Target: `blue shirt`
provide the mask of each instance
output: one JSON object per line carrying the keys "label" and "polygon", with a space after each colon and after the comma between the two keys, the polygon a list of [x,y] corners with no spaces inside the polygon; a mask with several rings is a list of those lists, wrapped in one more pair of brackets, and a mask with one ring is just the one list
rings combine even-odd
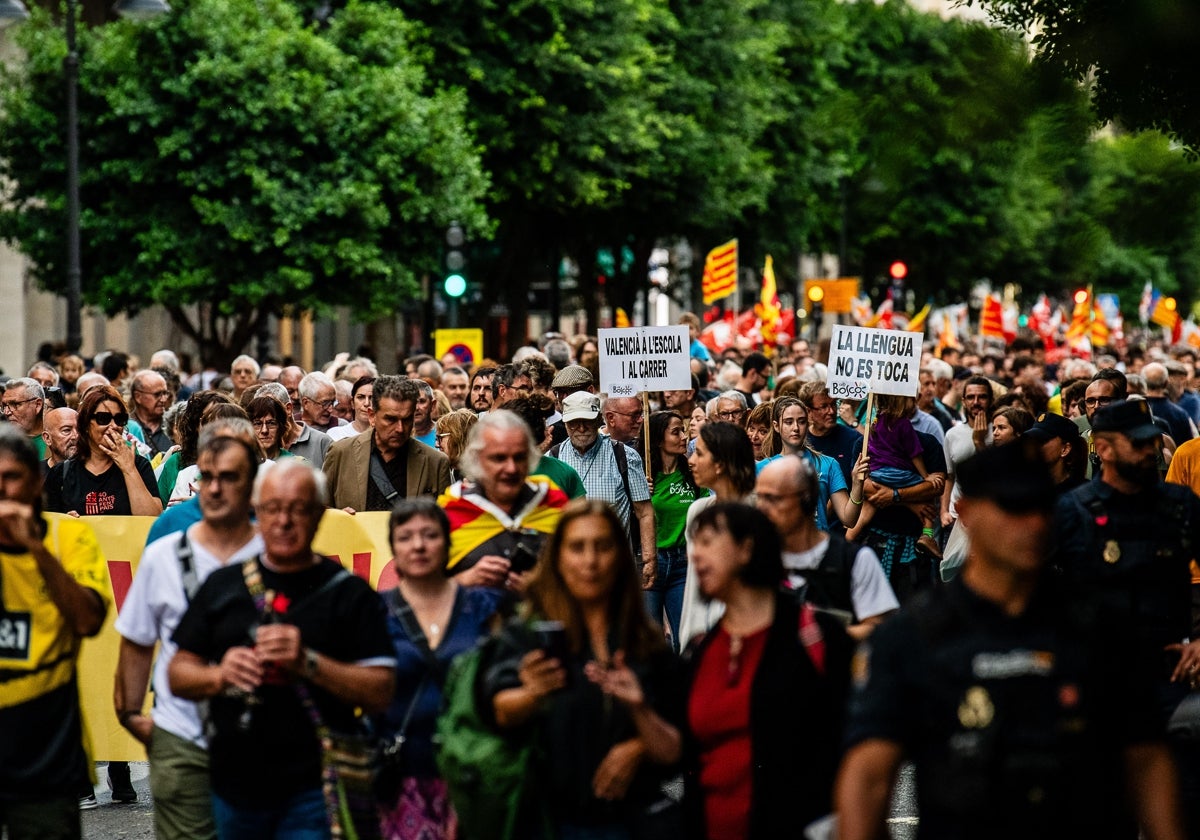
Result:
{"label": "blue shirt", "polygon": [[[819,488],[819,498],[816,513],[816,524],[819,530],[827,532],[829,528],[826,513],[826,509],[829,499],[840,490],[848,490],[848,485],[835,460],[805,447],[802,455],[813,467],[818,478]],[[764,459],[756,464],[756,476],[769,463],[784,457],[782,453]]]}

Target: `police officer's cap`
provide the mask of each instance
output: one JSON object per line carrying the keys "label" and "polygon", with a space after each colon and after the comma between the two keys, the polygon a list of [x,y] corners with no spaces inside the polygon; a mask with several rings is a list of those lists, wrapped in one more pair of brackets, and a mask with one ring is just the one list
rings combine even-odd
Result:
{"label": "police officer's cap", "polygon": [[983,449],[959,466],[956,472],[956,479],[964,497],[990,500],[1010,513],[1023,513],[1035,510],[1052,511],[1056,498],[1053,479],[1041,457],[1039,443],[1023,437],[1015,442]]}
{"label": "police officer's cap", "polygon": [[1159,437],[1163,432],[1154,423],[1149,404],[1144,400],[1119,400],[1099,409],[1092,418],[1091,425],[1093,432],[1119,432],[1136,442],[1145,441]]}
{"label": "police officer's cap", "polygon": [[1026,432],[1024,436],[1042,443],[1057,438],[1069,443],[1077,440],[1080,436],[1079,427],[1072,421],[1058,414],[1046,413],[1038,417],[1037,422]]}

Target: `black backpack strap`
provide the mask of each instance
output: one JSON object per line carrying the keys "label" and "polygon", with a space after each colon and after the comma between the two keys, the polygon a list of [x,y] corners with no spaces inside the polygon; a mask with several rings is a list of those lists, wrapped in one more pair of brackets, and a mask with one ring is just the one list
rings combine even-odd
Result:
{"label": "black backpack strap", "polygon": [[630,513],[629,528],[632,547],[635,558],[640,557],[642,552],[640,522],[637,517],[634,507],[628,475],[628,460],[624,444],[614,438],[610,438],[625,494],[630,504]]}
{"label": "black backpack strap", "polygon": [[182,584],[186,602],[190,604],[199,588],[200,584],[194,561],[194,552],[185,530],[181,534],[177,549],[177,557],[180,568]]}
{"label": "black backpack strap", "polygon": [[372,450],[370,458],[370,478],[390,505],[400,495],[388,477],[385,470],[381,457],[377,451]]}
{"label": "black backpack strap", "polygon": [[561,451],[562,443],[558,443],[551,447],[546,454],[547,454],[551,457],[558,459]]}

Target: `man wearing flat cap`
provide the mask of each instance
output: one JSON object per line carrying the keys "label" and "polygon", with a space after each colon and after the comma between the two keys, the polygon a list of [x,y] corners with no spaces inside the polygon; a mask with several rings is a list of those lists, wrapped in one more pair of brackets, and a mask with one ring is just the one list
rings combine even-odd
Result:
{"label": "man wearing flat cap", "polygon": [[551,387],[554,395],[556,411],[546,422],[551,431],[551,446],[563,444],[569,438],[562,417],[562,403],[567,396],[580,392],[594,393],[594,379],[589,369],[576,363],[566,366],[557,372],[552,380]]}
{"label": "man wearing flat cap", "polygon": [[[1056,510],[1057,549],[1055,561],[1064,574],[1067,587],[1079,597],[1096,597],[1107,612],[1125,616],[1142,661],[1155,666],[1155,684],[1161,721],[1166,723],[1193,684],[1200,684],[1200,640],[1187,643],[1192,634],[1190,565],[1196,556],[1196,537],[1200,524],[1200,499],[1188,487],[1162,483],[1157,461],[1162,431],[1154,422],[1148,402],[1141,400],[1117,400],[1096,411],[1091,420],[1094,448],[1100,463],[1100,477],[1061,497]],[[1183,803],[1190,837],[1200,831],[1200,772],[1194,744],[1174,738],[1172,744],[1183,782]]]}
{"label": "man wearing flat cap", "polygon": [[980,451],[958,466],[958,516],[972,534],[971,551],[960,575],[944,587],[929,589],[879,628],[860,649],[852,669],[855,685],[848,708],[846,753],[839,775],[835,802],[841,840],[885,837],[890,794],[902,760],[913,761],[923,836],[980,838],[1045,837],[1133,838],[1183,838],[1173,763],[1157,717],[1154,687],[1132,645],[1134,640],[1120,620],[1097,621],[1091,605],[1069,593],[1059,577],[1045,573],[1053,522],[1054,485],[1035,442],[1023,441]]}

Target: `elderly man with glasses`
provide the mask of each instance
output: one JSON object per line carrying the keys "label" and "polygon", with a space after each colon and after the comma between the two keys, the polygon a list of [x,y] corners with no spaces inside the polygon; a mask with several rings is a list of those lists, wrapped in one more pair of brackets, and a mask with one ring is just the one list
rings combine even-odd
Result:
{"label": "elderly man with glasses", "polygon": [[41,436],[43,431],[43,413],[45,405],[45,395],[43,387],[36,380],[27,377],[10,380],[7,384],[0,401],[0,409],[3,413],[3,417],[24,433],[37,452],[39,460],[44,460],[46,456],[46,446]]}
{"label": "elderly man with glasses", "polygon": [[163,419],[164,412],[174,399],[164,377],[152,370],[147,369],[136,372],[131,381],[132,416],[142,428],[144,441],[153,453],[167,452],[174,444],[164,428]]}

